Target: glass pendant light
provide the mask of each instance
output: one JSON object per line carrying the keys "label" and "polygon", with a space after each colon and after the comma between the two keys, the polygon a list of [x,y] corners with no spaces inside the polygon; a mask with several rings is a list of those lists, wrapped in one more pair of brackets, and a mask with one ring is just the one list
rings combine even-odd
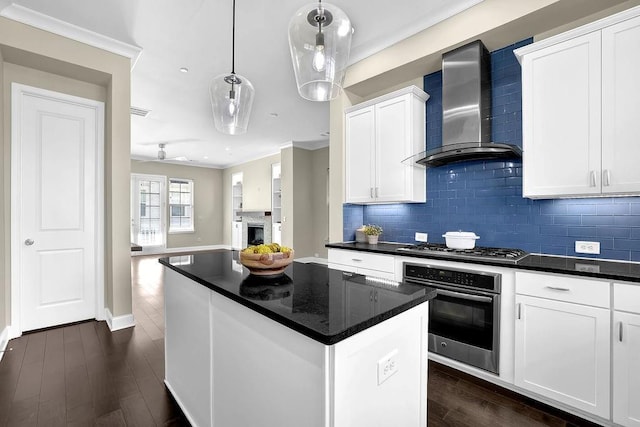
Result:
{"label": "glass pendant light", "polygon": [[230,74],[223,74],[215,77],[212,81],[209,88],[211,101],[213,110],[214,122],[216,129],[224,134],[236,135],[245,133],[247,129],[254,96],[254,90],[253,86],[247,78],[235,73],[235,0],[233,0],[232,52],[232,65]]}
{"label": "glass pendant light", "polygon": [[342,88],[349,55],[352,34],[353,30],[349,19],[343,11],[334,5],[320,2],[307,5],[298,10],[289,22],[289,46],[299,93],[303,98],[314,101],[327,101],[333,99],[339,95]]}

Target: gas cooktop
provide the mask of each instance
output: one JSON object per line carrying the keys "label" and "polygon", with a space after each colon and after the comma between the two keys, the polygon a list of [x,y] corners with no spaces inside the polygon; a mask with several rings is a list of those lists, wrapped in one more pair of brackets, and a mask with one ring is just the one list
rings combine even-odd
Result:
{"label": "gas cooktop", "polygon": [[520,249],[504,248],[480,247],[476,247],[472,249],[464,249],[464,250],[448,248],[445,244],[429,243],[421,243],[419,244],[406,246],[398,249],[398,251],[410,252],[432,256],[438,256],[450,258],[462,258],[472,260],[484,260],[496,262],[510,263],[514,264],[518,261],[525,257],[528,253]]}

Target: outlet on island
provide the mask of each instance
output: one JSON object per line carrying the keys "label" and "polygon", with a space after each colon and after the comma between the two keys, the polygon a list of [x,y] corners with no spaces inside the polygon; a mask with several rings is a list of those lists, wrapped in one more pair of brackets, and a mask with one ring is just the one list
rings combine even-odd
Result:
{"label": "outlet on island", "polygon": [[378,361],[378,385],[380,385],[393,375],[398,371],[398,360],[397,362],[398,350],[396,349],[391,352]]}

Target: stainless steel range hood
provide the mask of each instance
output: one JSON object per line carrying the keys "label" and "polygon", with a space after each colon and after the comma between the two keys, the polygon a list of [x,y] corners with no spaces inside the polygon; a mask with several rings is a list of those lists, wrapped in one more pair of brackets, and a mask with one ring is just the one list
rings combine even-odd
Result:
{"label": "stainless steel range hood", "polygon": [[442,146],[413,157],[418,158],[417,163],[432,167],[465,160],[472,160],[521,157],[522,151],[520,147],[508,144],[491,142],[491,74],[490,55],[481,41],[478,40],[444,54],[442,60],[443,95],[442,100],[443,113],[442,128]]}

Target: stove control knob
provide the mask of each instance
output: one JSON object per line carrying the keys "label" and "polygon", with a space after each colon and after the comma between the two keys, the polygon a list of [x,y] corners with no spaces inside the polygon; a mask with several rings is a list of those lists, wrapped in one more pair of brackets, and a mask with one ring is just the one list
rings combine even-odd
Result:
{"label": "stove control knob", "polygon": [[446,342],[442,342],[440,343],[441,347],[445,348],[447,347],[447,343]]}

